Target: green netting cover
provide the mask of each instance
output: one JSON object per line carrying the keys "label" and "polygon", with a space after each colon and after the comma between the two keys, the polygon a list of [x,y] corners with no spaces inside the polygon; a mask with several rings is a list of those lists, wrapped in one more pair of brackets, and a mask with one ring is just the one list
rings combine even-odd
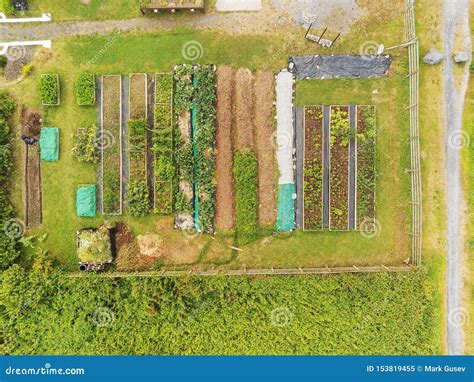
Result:
{"label": "green netting cover", "polygon": [[57,161],[59,158],[59,147],[58,149],[59,141],[59,133],[58,128],[42,128],[40,136],[40,143],[41,159],[47,161]]}
{"label": "green netting cover", "polygon": [[76,195],[76,206],[77,216],[84,217],[96,217],[96,185],[87,185],[89,186],[84,186],[78,189]]}
{"label": "green netting cover", "polygon": [[283,184],[279,186],[278,201],[277,228],[280,231],[292,231],[295,227],[295,202],[293,196],[295,193],[295,184]]}

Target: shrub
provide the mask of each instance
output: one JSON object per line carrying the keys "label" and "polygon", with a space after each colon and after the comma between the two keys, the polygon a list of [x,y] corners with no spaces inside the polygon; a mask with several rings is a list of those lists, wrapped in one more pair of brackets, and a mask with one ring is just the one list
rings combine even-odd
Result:
{"label": "shrub", "polygon": [[94,105],[96,100],[95,85],[95,78],[94,74],[87,72],[83,72],[77,77],[75,85],[76,95],[76,100],[78,105],[85,106],[90,106]]}
{"label": "shrub", "polygon": [[140,179],[138,180],[134,180],[129,183],[128,196],[128,206],[131,216],[141,217],[146,216],[150,211],[149,192],[147,183],[145,179]]}
{"label": "shrub", "polygon": [[8,60],[7,59],[6,55],[0,55],[0,67],[3,68],[6,66]]}
{"label": "shrub", "polygon": [[254,239],[257,235],[258,209],[258,173],[257,160],[255,155],[250,149],[243,149],[235,154],[234,159],[233,169],[236,193],[236,231],[239,244],[243,244]]}
{"label": "shrub", "polygon": [[26,76],[28,76],[33,70],[34,69],[34,65],[31,63],[24,65],[21,69],[22,74]]}
{"label": "shrub", "polygon": [[43,105],[57,105],[59,102],[59,82],[57,74],[43,74],[40,79],[40,95]]}
{"label": "shrub", "polygon": [[98,163],[99,157],[99,151],[96,143],[97,141],[98,128],[94,125],[84,128],[78,129],[76,134],[74,136],[74,142],[72,150],[72,156],[76,159],[81,162],[92,163]]}
{"label": "shrub", "polygon": [[6,16],[10,16],[14,15],[15,11],[14,9],[12,0],[0,0],[0,12],[4,13]]}
{"label": "shrub", "polygon": [[4,91],[0,91],[0,117],[6,118],[10,116],[13,112],[15,107],[16,106],[14,101],[9,95],[9,94]]}

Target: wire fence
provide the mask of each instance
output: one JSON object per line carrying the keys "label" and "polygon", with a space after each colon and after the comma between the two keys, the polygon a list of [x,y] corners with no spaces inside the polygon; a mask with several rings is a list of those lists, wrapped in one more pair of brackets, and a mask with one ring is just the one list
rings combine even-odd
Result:
{"label": "wire fence", "polygon": [[408,50],[409,70],[409,90],[410,94],[409,98],[410,130],[410,141],[411,163],[410,173],[411,175],[411,195],[412,225],[411,229],[412,243],[411,260],[412,264],[416,266],[421,264],[422,250],[422,192],[421,179],[420,156],[419,125],[419,107],[418,103],[419,97],[419,49],[415,26],[414,0],[406,0],[405,23],[406,28],[405,33],[406,42]]}
{"label": "wire fence", "polygon": [[287,269],[279,268],[255,269],[223,270],[166,270],[156,271],[134,272],[117,272],[93,273],[69,273],[67,277],[83,277],[94,276],[115,278],[138,277],[168,277],[191,276],[257,276],[292,275],[323,275],[349,273],[369,273],[392,272],[408,272],[414,269],[410,266],[353,266],[349,267],[342,267],[306,268],[291,268]]}

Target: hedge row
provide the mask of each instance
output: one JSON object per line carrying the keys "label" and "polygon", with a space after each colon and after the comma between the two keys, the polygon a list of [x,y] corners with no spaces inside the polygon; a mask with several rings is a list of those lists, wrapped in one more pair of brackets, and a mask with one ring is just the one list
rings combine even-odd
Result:
{"label": "hedge row", "polygon": [[20,230],[22,229],[21,222],[14,220],[14,210],[8,199],[9,189],[9,178],[12,165],[12,153],[11,130],[7,120],[13,112],[15,107],[15,103],[11,97],[5,92],[0,92],[0,270],[6,269],[20,254],[18,242]]}
{"label": "hedge row", "polygon": [[233,169],[236,198],[236,228],[237,238],[240,245],[252,240],[257,236],[258,232],[258,170],[257,159],[254,153],[249,149],[243,149],[234,155]]}

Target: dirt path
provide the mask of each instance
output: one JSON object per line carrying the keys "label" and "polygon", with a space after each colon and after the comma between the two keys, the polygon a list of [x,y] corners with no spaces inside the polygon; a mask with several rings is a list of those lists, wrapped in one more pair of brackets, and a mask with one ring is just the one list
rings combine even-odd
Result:
{"label": "dirt path", "polygon": [[276,219],[276,199],[274,190],[276,190],[276,168],[274,147],[275,143],[273,142],[275,127],[273,122],[274,108],[273,103],[275,98],[274,93],[275,86],[273,73],[269,71],[257,73],[255,80],[255,129],[259,177],[258,184],[259,210],[259,224],[264,225],[274,224]]}
{"label": "dirt path", "polygon": [[[122,20],[72,21],[45,23],[32,23],[24,25],[16,24],[0,24],[0,40],[53,39],[63,37],[98,34],[103,35],[126,32],[142,32],[149,33],[173,29],[178,26],[202,29],[212,28],[235,34],[267,34],[280,33],[285,29],[297,25],[306,25],[313,20],[316,29],[330,24],[334,30],[344,33],[349,31],[351,27],[365,12],[352,0],[339,0],[335,3],[322,0],[299,0],[295,2],[287,0],[273,0],[264,2],[262,10],[258,12],[229,12],[221,13],[211,10],[203,15],[163,15],[159,17],[144,17]],[[52,15],[54,21],[54,9]]]}
{"label": "dirt path", "polygon": [[249,69],[240,69],[237,71],[235,81],[236,82],[235,89],[235,129],[234,133],[235,137],[235,150],[237,151],[246,148],[254,149],[254,128],[253,124],[254,102],[253,76]]}
{"label": "dirt path", "polygon": [[468,313],[462,308],[463,240],[462,223],[464,219],[462,210],[464,197],[461,185],[460,166],[460,150],[452,143],[454,138],[460,134],[462,127],[462,116],[465,94],[469,77],[469,63],[465,65],[463,74],[455,74],[455,67],[451,55],[457,50],[464,50],[468,52],[470,57],[471,45],[468,16],[469,12],[469,0],[444,0],[444,42],[445,64],[444,70],[445,82],[445,113],[447,182],[449,186],[447,190],[448,238],[448,274],[447,307],[448,311],[447,338],[448,354],[462,354],[464,345],[464,334],[461,326],[458,321],[459,316]]}
{"label": "dirt path", "polygon": [[229,230],[233,229],[235,217],[235,197],[232,168],[233,146],[232,137],[233,115],[232,111],[234,100],[235,70],[227,66],[218,67],[217,74],[217,123],[216,146],[217,150],[216,161],[217,189],[216,187],[216,225],[218,230]]}

